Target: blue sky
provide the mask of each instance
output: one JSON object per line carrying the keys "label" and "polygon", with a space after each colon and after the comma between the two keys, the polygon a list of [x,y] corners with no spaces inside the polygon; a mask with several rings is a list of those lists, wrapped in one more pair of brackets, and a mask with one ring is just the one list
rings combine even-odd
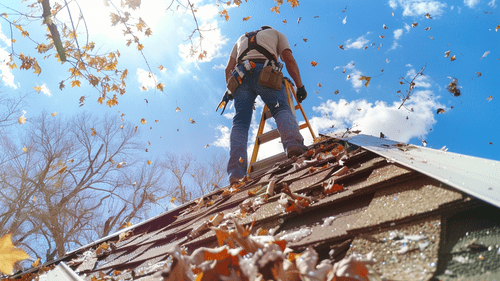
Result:
{"label": "blue sky", "polygon": [[[91,111],[97,115],[125,113],[124,119],[139,127],[146,152],[138,156],[154,161],[161,158],[164,152],[191,153],[204,160],[214,153],[228,153],[228,136],[234,109],[228,107],[223,117],[214,111],[225,89],[224,69],[234,42],[245,32],[257,29],[263,25],[270,25],[287,35],[309,96],[302,104],[316,133],[343,132],[348,126],[367,134],[379,136],[382,131],[389,139],[421,145],[425,139],[428,147],[440,149],[444,146],[453,152],[500,160],[498,124],[500,120],[498,109],[499,91],[495,83],[500,73],[500,33],[495,30],[500,23],[497,0],[433,1],[393,0],[387,1],[301,1],[294,10],[286,3],[281,6],[279,14],[272,12],[274,1],[251,0],[226,8],[230,17],[229,22],[217,14],[223,9],[213,1],[194,1],[199,23],[212,29],[203,33],[203,46],[209,55],[202,62],[188,56],[188,37],[195,26],[190,14],[177,9],[165,11],[170,1],[143,1],[140,10],[129,10],[134,18],[143,18],[153,32],[153,36],[141,39],[144,45],[144,54],[158,81],[165,84],[164,92],[156,90],[147,74],[147,65],[134,46],[128,47],[119,27],[111,27],[109,19],[110,8],[104,6],[102,0],[80,1],[89,30],[90,39],[103,51],[120,51],[119,68],[128,68],[127,91],[117,106],[110,108],[96,103],[99,93],[83,82],[81,88],[67,86],[63,91],[59,91],[59,82],[67,77],[68,65],[60,65],[51,57],[44,60],[37,55],[42,72],[39,76],[29,71],[8,68],[3,60],[10,54],[10,28],[7,22],[0,19],[0,70],[2,95],[29,94],[28,104],[25,109],[28,120],[43,111],[57,113],[56,118],[73,115],[81,111]],[[408,109],[397,109],[401,103],[397,91],[406,92],[408,84],[400,85],[401,77],[410,81],[425,64],[424,76],[417,78],[411,99],[405,103]],[[15,51],[35,55],[35,46],[14,29]],[[25,27],[36,40],[42,43],[45,27],[36,21]],[[250,133],[249,150],[253,143],[263,105],[259,101]],[[262,147],[260,158],[283,151],[277,141]],[[462,96],[455,97],[445,89],[452,77],[457,78]],[[26,2],[6,0],[2,4],[24,12]],[[16,18],[14,12],[0,5],[0,13],[6,12],[11,20]],[[78,101],[81,95],[86,95],[86,104],[80,108]],[[373,77],[366,88],[361,76]],[[38,94],[34,88],[42,85],[44,90]],[[445,113],[436,115],[437,108],[443,108]],[[312,142],[306,131],[302,131],[307,141]],[[271,121],[266,128],[276,127]],[[147,87],[148,91],[140,90],[141,86]],[[248,22],[241,20],[250,15]],[[313,68],[311,61],[319,63]],[[425,18],[428,12],[433,19]],[[146,124],[139,122],[144,117]]]}

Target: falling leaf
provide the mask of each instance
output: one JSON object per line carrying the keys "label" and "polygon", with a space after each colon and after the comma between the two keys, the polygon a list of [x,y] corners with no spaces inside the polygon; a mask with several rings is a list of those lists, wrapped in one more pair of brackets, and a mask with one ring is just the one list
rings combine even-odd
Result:
{"label": "falling leaf", "polygon": [[121,162],[117,164],[116,168],[122,168],[123,165],[127,163],[125,162]]}
{"label": "falling leaf", "polygon": [[177,112],[181,112],[181,110],[178,106],[175,110]]}
{"label": "falling leaf", "polygon": [[482,60],[484,58],[490,53],[490,51],[486,51],[482,56],[480,59]]}
{"label": "falling leaf", "polygon": [[321,83],[318,83],[318,87],[321,87]]}
{"label": "falling leaf", "polygon": [[349,75],[347,75],[347,79],[350,79],[352,77]]}
{"label": "falling leaf", "polygon": [[427,145],[427,141],[426,141],[422,139],[422,144],[425,148]]}
{"label": "falling leaf", "polygon": [[139,121],[143,124],[146,124],[148,122],[144,119],[146,118],[143,118]]}
{"label": "falling leaf", "polygon": [[283,23],[285,23],[286,25],[287,21],[286,18],[285,20],[284,18]]}
{"label": "falling leaf", "polygon": [[336,96],[339,92],[338,88],[337,91],[336,89],[334,93]]}
{"label": "falling leaf", "polygon": [[386,37],[383,35],[378,36],[383,39],[384,38]]}
{"label": "falling leaf", "polygon": [[434,37],[430,36],[430,39],[434,40]]}
{"label": "falling leaf", "polygon": [[488,102],[492,100],[494,98],[490,95],[487,99]]}
{"label": "falling leaf", "polygon": [[416,28],[414,27],[418,26],[418,23],[413,23],[412,26],[412,28]]}
{"label": "falling leaf", "polygon": [[176,200],[175,196],[174,198],[173,196],[170,201],[172,203]]}
{"label": "falling leaf", "polygon": [[432,19],[432,18],[428,12],[426,15],[425,13],[425,17],[428,19]]}
{"label": "falling leaf", "polygon": [[247,21],[252,17],[250,16],[243,18],[243,21]]}
{"label": "falling leaf", "polygon": [[384,23],[383,25],[383,29],[388,29],[388,28]]}
{"label": "falling leaf", "polygon": [[147,164],[150,165],[151,165],[152,162],[149,160],[147,160]]}
{"label": "falling leaf", "polygon": [[165,68],[161,65],[158,67],[160,70],[161,71]]}
{"label": "falling leaf", "polygon": [[27,149],[25,145],[22,149],[24,152],[27,152]]}
{"label": "falling leaf", "polygon": [[242,157],[240,157],[239,160],[240,163],[243,163],[244,161]]}
{"label": "falling leaf", "polygon": [[41,92],[42,88],[41,86],[37,86],[32,88],[37,91],[39,94]]}
{"label": "falling leaf", "polygon": [[445,52],[445,57],[449,57],[451,51],[450,50],[448,51]]}
{"label": "falling leaf", "polygon": [[27,111],[23,111],[23,113],[21,117],[19,117],[18,122],[20,124],[25,124],[27,120],[28,119],[24,116],[26,112]]}
{"label": "falling leaf", "polygon": [[156,89],[158,89],[162,91],[163,93],[163,89],[165,85],[164,83],[158,83],[156,87]]}
{"label": "falling leaf", "polygon": [[55,112],[50,115],[53,117],[55,117],[57,114],[57,112]]}
{"label": "falling leaf", "polygon": [[442,108],[438,108],[437,110],[437,114],[441,114],[440,113],[442,114],[445,113],[445,110]]}
{"label": "falling leaf", "polygon": [[306,42],[309,40],[305,38],[304,39],[303,37],[303,41]]}
{"label": "falling leaf", "polygon": [[191,124],[195,124],[195,120],[194,120],[191,118],[189,118],[189,120]]}
{"label": "falling leaf", "polygon": [[271,11],[276,13],[277,14],[281,13],[279,11],[280,6],[279,8],[279,6],[275,6],[271,8]]}
{"label": "falling leaf", "polygon": [[[343,46],[344,45],[339,45],[339,48],[343,50],[345,50]],[[312,63],[311,62],[311,64],[312,64]]]}
{"label": "falling leaf", "polygon": [[71,81],[71,83],[72,87],[76,86],[80,87],[81,83],[79,80],[75,80]]}
{"label": "falling leaf", "polygon": [[456,60],[456,56],[454,54],[451,58],[450,56],[450,61],[455,61]]}
{"label": "falling leaf", "polygon": [[431,27],[427,27],[423,30],[427,31],[431,29]]}
{"label": "falling leaf", "polygon": [[209,146],[209,144],[208,144],[203,148],[208,148]]}
{"label": "falling leaf", "polygon": [[67,166],[62,166],[64,167],[60,168],[58,172],[57,173],[57,174],[61,174],[65,172],[67,168]]}
{"label": "falling leaf", "polygon": [[363,110],[361,108],[357,108],[358,112],[359,111]]}
{"label": "falling leaf", "polygon": [[489,142],[490,145],[492,145],[492,142]]}
{"label": "falling leaf", "polygon": [[495,28],[495,32],[496,32],[500,29],[500,25],[499,25]]}
{"label": "falling leaf", "polygon": [[371,79],[371,77],[361,76],[361,77],[357,79],[361,80],[365,80],[366,81],[365,86],[366,88],[369,84]]}
{"label": "falling leaf", "polygon": [[314,67],[319,64],[315,61],[311,61],[311,65]]}
{"label": "falling leaf", "polygon": [[27,254],[21,249],[16,248],[12,243],[11,236],[13,235],[9,233],[5,235],[0,238],[0,272],[7,274],[12,274],[13,272],[14,265],[17,261],[21,261],[25,259],[29,258],[29,255]]}
{"label": "falling leaf", "polygon": [[299,17],[297,21],[297,24],[299,24],[301,20],[301,17]]}
{"label": "falling leaf", "polygon": [[476,72],[475,74],[479,75],[476,77],[479,77],[483,74],[480,72]]}

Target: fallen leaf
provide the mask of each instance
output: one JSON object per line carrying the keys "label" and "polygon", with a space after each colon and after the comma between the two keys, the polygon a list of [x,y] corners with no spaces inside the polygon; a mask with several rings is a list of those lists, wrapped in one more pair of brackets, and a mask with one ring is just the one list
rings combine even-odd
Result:
{"label": "fallen leaf", "polygon": [[27,152],[27,149],[25,145],[22,149],[24,152]]}
{"label": "fallen leaf", "polygon": [[191,124],[195,124],[195,120],[194,120],[191,118],[189,118],[189,120]]}
{"label": "fallen leaf", "polygon": [[299,24],[301,20],[301,17],[299,17],[297,21],[297,24]]}
{"label": "fallen leaf", "polygon": [[145,118],[143,118],[139,121],[143,124],[145,124],[147,121],[146,122]]}
{"label": "fallen leaf", "polygon": [[151,165],[152,162],[149,160],[147,160],[147,164],[150,165]]}
{"label": "fallen leaf", "polygon": [[434,37],[430,36],[430,39],[434,40]]}
{"label": "fallen leaf", "polygon": [[209,146],[209,144],[208,144],[203,148],[208,148]]}
{"label": "fallen leaf", "polygon": [[178,107],[176,107],[175,111],[177,112],[181,112],[181,109]]}
{"label": "fallen leaf", "polygon": [[451,51],[449,50],[445,52],[445,57],[449,57]]}
{"label": "fallen leaf", "polygon": [[318,83],[318,87],[321,87],[321,83]]}
{"label": "fallen leaf", "polygon": [[27,119],[24,115],[25,115],[26,111],[23,111],[23,113],[21,117],[19,117],[18,122],[20,124],[25,124]]}
{"label": "fallen leaf", "polygon": [[427,31],[431,29],[431,28],[432,27],[428,27],[423,30]]}
{"label": "fallen leaf", "polygon": [[490,53],[490,51],[486,51],[481,57],[480,59],[482,60],[484,58]]}
{"label": "fallen leaf", "polygon": [[311,61],[311,65],[314,67],[319,64],[315,61]]}
{"label": "fallen leaf", "polygon": [[386,37],[383,35],[378,36],[383,39],[384,38]]}
{"label": "fallen leaf", "polygon": [[483,74],[480,72],[476,72],[475,74],[479,75],[476,77],[479,77]]}
{"label": "fallen leaf", "polygon": [[174,198],[173,196],[170,201],[172,203],[176,200],[175,196]]}
{"label": "fallen leaf", "polygon": [[250,16],[246,17],[245,18],[244,16],[243,21],[247,21],[252,17]]}
{"label": "fallen leaf", "polygon": [[303,41],[306,42],[309,40],[305,38],[304,39],[303,37]]}
{"label": "fallen leaf", "polygon": [[0,272],[7,274],[12,274],[13,272],[14,265],[17,261],[21,261],[25,259],[29,258],[29,255],[27,254],[21,249],[16,248],[12,243],[11,238],[12,234],[6,234],[0,238]]}
{"label": "fallen leaf", "polygon": [[486,99],[489,101],[491,101],[493,98],[491,95]]}
{"label": "fallen leaf", "polygon": [[366,87],[369,85],[371,78],[372,77],[362,76],[361,77],[357,79],[361,80],[365,80],[366,81],[365,86]]}
{"label": "fallen leaf", "polygon": [[456,60],[456,56],[454,55],[451,57],[450,58],[451,61],[455,61]]}
{"label": "fallen leaf", "polygon": [[[343,47],[343,45],[339,45],[339,47],[340,49],[345,50]],[[312,65],[312,62],[311,63]],[[313,66],[314,66],[314,65],[313,64]]]}
{"label": "fallen leaf", "polygon": [[413,23],[412,26],[412,28],[416,28],[414,27],[418,26],[418,23]]}
{"label": "fallen leaf", "polygon": [[239,160],[240,163],[243,163],[244,161],[242,157],[240,157]]}
{"label": "fallen leaf", "polygon": [[53,117],[55,117],[57,114],[57,112],[55,112],[50,115]]}
{"label": "fallen leaf", "polygon": [[432,18],[428,12],[426,15],[425,13],[425,17],[428,19],[432,19]]}
{"label": "fallen leaf", "polygon": [[500,29],[500,25],[499,25],[495,28],[495,32],[496,32]]}
{"label": "fallen leaf", "polygon": [[38,267],[40,263],[40,257],[38,257],[36,261],[31,264],[31,267]]}
{"label": "fallen leaf", "polygon": [[383,25],[383,29],[388,29],[388,28],[384,23]]}
{"label": "fallen leaf", "polygon": [[338,88],[334,93],[336,96],[339,92],[339,91]]}
{"label": "fallen leaf", "polygon": [[440,113],[442,114],[445,113],[445,110],[442,108],[438,108],[437,110],[437,114],[441,114]]}
{"label": "fallen leaf", "polygon": [[284,18],[283,23],[285,23],[286,25],[287,21],[286,18],[285,20]]}

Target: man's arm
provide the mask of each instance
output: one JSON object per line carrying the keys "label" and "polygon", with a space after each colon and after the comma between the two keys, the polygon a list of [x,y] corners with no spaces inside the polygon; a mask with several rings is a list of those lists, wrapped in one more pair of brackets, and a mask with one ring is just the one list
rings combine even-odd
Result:
{"label": "man's arm", "polygon": [[227,65],[225,69],[225,74],[226,84],[227,84],[231,75],[231,71],[233,70],[236,65],[236,59],[232,57],[230,57],[228,61]]}
{"label": "man's arm", "polygon": [[287,49],[282,52],[281,56],[284,62],[285,62],[286,68],[288,72],[294,81],[296,85],[297,89],[303,87],[297,63],[296,62],[290,49]]}

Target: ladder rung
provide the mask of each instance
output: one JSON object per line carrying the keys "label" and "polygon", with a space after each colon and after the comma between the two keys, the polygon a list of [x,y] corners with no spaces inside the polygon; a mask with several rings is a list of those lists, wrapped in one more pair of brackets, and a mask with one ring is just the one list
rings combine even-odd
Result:
{"label": "ladder rung", "polygon": [[307,123],[302,123],[304,124],[299,125],[299,129],[301,129],[308,128],[308,127]]}
{"label": "ladder rung", "polygon": [[280,137],[280,135],[277,129],[274,129],[270,131],[262,134],[263,135],[258,136],[258,138],[259,144],[263,144],[272,140],[276,139]]}

